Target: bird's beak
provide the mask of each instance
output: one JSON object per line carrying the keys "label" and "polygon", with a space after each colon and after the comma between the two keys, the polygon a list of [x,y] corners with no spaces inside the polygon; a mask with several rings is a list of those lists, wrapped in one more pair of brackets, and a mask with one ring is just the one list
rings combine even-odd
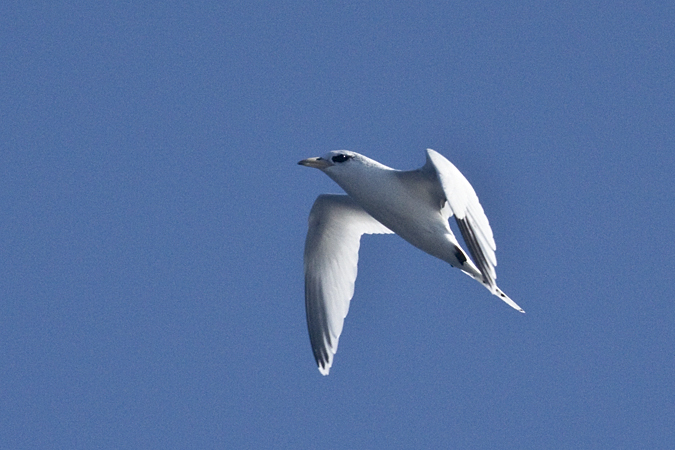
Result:
{"label": "bird's beak", "polygon": [[298,162],[299,165],[320,169],[324,169],[332,165],[330,162],[320,157],[312,157]]}

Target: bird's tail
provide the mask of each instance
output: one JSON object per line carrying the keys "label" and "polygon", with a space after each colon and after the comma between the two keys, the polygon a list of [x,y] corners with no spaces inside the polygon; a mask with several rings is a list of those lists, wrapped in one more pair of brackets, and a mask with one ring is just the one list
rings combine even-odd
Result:
{"label": "bird's tail", "polygon": [[518,305],[500,289],[496,286],[492,287],[486,285],[487,288],[495,295],[501,299],[513,308],[522,313],[526,312]]}
{"label": "bird's tail", "polygon": [[[478,269],[475,269],[475,273],[471,272],[464,267],[462,271],[466,274],[478,281],[490,291],[494,295],[501,299],[510,306],[520,312],[525,314],[525,311],[518,305],[499,288],[497,286],[494,280],[489,278],[487,280]],[[474,268],[476,267],[472,265]]]}

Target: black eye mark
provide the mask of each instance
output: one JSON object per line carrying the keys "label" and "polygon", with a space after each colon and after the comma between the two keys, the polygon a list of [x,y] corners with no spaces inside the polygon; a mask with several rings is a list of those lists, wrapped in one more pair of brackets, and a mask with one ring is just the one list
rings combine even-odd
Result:
{"label": "black eye mark", "polygon": [[341,163],[346,161],[352,158],[352,156],[344,154],[339,154],[335,156],[334,156],[331,158],[334,163]]}

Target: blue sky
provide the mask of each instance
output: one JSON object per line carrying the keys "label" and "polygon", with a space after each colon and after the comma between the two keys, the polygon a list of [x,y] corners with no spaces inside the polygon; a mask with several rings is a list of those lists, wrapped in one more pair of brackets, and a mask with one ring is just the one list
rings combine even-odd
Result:
{"label": "blue sky", "polygon": [[[672,2],[247,2],[10,2],[0,5],[0,385],[0,448],[518,448],[675,448],[675,308],[673,301],[675,239],[675,7]],[[422,166],[425,148],[434,148],[456,164],[475,187],[496,234],[499,286],[528,312],[520,315],[466,276],[393,236],[368,236],[362,242],[356,292],[331,375],[322,377],[314,364],[305,325],[302,254],[309,210],[318,194],[341,191],[326,175],[296,165],[300,159],[349,148],[400,170]]]}

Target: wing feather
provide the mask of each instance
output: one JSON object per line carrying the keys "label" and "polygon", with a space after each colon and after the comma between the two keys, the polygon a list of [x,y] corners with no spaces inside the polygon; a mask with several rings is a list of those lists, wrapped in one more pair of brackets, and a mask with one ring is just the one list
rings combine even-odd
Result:
{"label": "wing feather", "polygon": [[496,246],[491,228],[488,220],[473,188],[469,182],[453,164],[440,154],[431,149],[427,149],[427,162],[423,168],[427,170],[433,169],[437,175],[449,206],[454,216],[471,255],[483,278],[482,282],[490,291],[516,310],[524,313],[524,310],[505,294],[496,284]]}
{"label": "wing feather", "polygon": [[496,246],[491,228],[488,220],[473,188],[468,181],[454,165],[444,157],[435,151],[428,149],[427,154],[428,161],[435,169],[447,200],[471,255],[482,274],[487,285],[495,286],[496,274],[494,269],[497,264],[495,251]]}
{"label": "wing feather", "polygon": [[309,216],[309,225],[304,254],[305,290],[305,302],[308,328],[311,344],[315,359],[321,373],[327,375],[332,364],[333,356],[337,350],[338,342],[354,291],[354,286],[357,275],[358,252],[360,245],[360,239],[363,234],[374,234],[393,233],[367,213],[347,195],[333,195],[325,194],[319,196],[313,206]]}

